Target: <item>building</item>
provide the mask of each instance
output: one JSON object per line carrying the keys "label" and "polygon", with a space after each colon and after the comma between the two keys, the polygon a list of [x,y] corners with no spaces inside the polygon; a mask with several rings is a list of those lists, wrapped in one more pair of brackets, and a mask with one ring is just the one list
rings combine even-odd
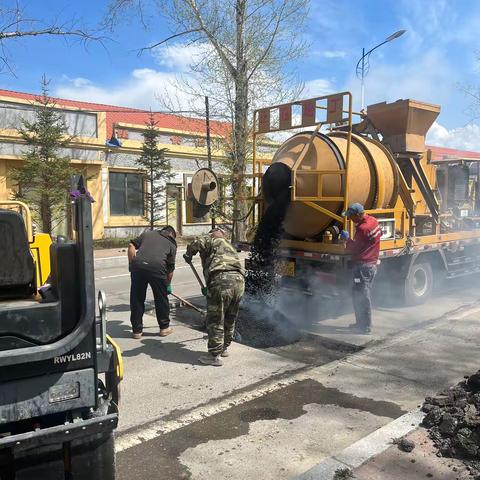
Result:
{"label": "building", "polygon": [[[144,211],[147,185],[144,177],[136,162],[141,153],[143,139],[142,134],[150,115],[148,111],[122,107],[54,98],[57,107],[62,113],[70,135],[75,136],[70,146],[62,153],[72,159],[72,163],[87,180],[87,187],[93,197],[94,238],[133,237],[149,226]],[[170,161],[174,175],[167,185],[163,223],[171,223],[184,237],[207,231],[209,223],[193,216],[193,205],[185,197],[191,177],[198,168],[207,166],[206,135],[204,120],[157,113],[155,117],[160,135],[159,147],[168,149],[166,154]],[[0,89],[0,201],[10,199],[15,188],[8,172],[20,163],[25,148],[18,131],[22,119],[32,119],[36,95]],[[229,134],[229,123],[211,121],[211,132],[214,146],[212,158],[214,171],[225,156],[219,141]],[[480,153],[431,146],[433,159],[457,158],[468,160],[479,160]],[[261,156],[268,162],[275,150],[277,143],[264,141],[257,147],[257,156]],[[117,139],[122,146],[115,146]]]}
{"label": "building", "polygon": [[[87,187],[93,197],[94,238],[119,237],[130,237],[144,230],[148,224],[144,211],[147,183],[136,163],[140,154],[143,140],[142,133],[151,112],[122,107],[54,98],[56,106],[63,116],[70,135],[75,136],[70,146],[61,153],[71,158],[74,165],[87,179]],[[188,118],[171,115],[154,113],[160,135],[159,147],[168,149],[166,155],[171,161],[173,177],[167,185],[164,218],[164,223],[169,223],[184,235],[193,235],[206,230],[209,224],[192,216],[192,206],[185,198],[185,191],[193,173],[207,164],[205,121],[200,119]],[[20,163],[25,148],[17,131],[22,119],[32,119],[36,95],[5,90],[0,90],[0,200],[10,200],[15,187],[9,176],[9,171]],[[229,133],[229,123],[210,121],[213,146]],[[226,159],[221,147],[213,149],[212,163]],[[122,146],[114,145],[117,138]],[[113,136],[114,142],[108,142]]]}

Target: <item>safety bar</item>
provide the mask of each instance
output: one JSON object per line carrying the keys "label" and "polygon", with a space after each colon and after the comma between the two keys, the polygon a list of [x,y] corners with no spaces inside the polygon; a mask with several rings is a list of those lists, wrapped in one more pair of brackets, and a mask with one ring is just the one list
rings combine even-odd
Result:
{"label": "safety bar", "polygon": [[[345,196],[323,196],[323,177],[331,175],[338,175],[341,177],[346,174],[346,170],[292,170],[292,195],[291,197],[292,201],[315,201],[319,202],[326,201],[344,201]],[[297,178],[301,176],[309,176],[312,175],[317,175],[317,181],[316,196],[299,196],[296,189],[297,183]]]}
{"label": "safety bar", "polygon": [[33,238],[32,221],[31,212],[28,206],[23,202],[15,200],[0,200],[0,205],[14,206],[18,206],[24,211],[25,223],[29,243],[33,243]]}

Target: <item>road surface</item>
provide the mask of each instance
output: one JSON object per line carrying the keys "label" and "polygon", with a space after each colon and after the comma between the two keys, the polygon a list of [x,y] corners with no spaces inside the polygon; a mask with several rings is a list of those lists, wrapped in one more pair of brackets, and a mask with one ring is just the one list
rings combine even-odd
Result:
{"label": "road surface", "polygon": [[[349,311],[337,318],[309,322],[302,340],[292,345],[262,349],[234,344],[231,355],[221,368],[201,366],[196,359],[206,350],[201,315],[184,308],[177,309],[172,315],[173,335],[161,340],[154,316],[145,315],[145,336],[140,341],[131,339],[128,318],[129,277],[126,266],[96,268],[96,286],[106,291],[109,302],[108,332],[118,340],[124,353],[125,367],[120,427],[117,433],[117,466],[119,479],[139,480],[144,479],[289,479],[298,478],[323,460],[333,456],[416,408],[424,397],[460,380],[478,368],[480,306],[478,290],[479,276],[456,281],[422,307],[397,308],[379,307],[375,310],[373,335],[369,337],[351,334],[347,327],[353,318]],[[174,291],[200,305],[204,303],[189,267],[180,260],[174,278]]]}

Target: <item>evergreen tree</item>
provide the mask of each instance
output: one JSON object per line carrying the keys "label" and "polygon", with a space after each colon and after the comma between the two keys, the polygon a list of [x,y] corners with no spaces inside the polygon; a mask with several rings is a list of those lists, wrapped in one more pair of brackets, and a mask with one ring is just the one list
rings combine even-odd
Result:
{"label": "evergreen tree", "polygon": [[72,176],[75,172],[70,163],[70,158],[61,155],[60,150],[68,145],[72,138],[68,136],[63,116],[56,109],[55,103],[48,95],[48,82],[44,77],[42,81],[42,95],[36,98],[36,102],[33,106],[34,112],[33,120],[21,120],[22,125],[18,130],[27,147],[23,157],[23,165],[14,169],[12,177],[18,186],[18,191],[14,194],[14,198],[26,202],[32,211],[35,221],[39,221],[42,232],[51,234],[60,223],[66,218],[66,202]]}
{"label": "evergreen tree", "polygon": [[146,173],[147,181],[149,185],[149,190],[146,196],[146,208],[151,230],[153,230],[156,222],[163,218],[162,212],[166,204],[166,184],[172,177],[170,161],[165,156],[166,148],[160,149],[158,146],[158,138],[160,134],[156,127],[157,125],[153,113],[150,113],[150,117],[148,122],[146,122],[146,128],[143,134],[144,141],[142,147],[142,155],[136,162]]}

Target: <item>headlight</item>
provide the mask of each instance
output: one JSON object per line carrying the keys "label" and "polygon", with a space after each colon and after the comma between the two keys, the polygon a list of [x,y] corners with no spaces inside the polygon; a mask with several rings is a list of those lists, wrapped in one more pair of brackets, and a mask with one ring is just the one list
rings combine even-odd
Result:
{"label": "headlight", "polygon": [[80,386],[78,382],[73,383],[56,385],[49,388],[49,403],[54,403],[69,400],[80,397]]}

